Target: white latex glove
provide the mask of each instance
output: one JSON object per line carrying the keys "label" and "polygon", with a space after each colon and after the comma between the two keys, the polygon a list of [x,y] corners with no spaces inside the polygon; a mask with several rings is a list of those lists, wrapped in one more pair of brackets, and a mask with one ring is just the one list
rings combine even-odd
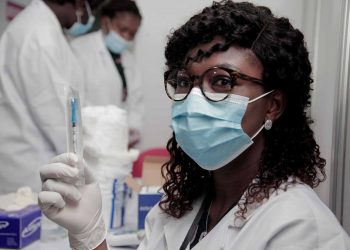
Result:
{"label": "white latex glove", "polygon": [[[62,154],[52,159],[51,163],[40,168],[40,172],[42,183],[42,192],[39,193],[38,201],[42,211],[49,219],[67,229],[69,234],[69,240],[71,248],[75,250],[90,250],[95,248],[101,244],[106,237],[106,229],[102,215],[102,204],[101,195],[98,183],[95,180],[84,162],[78,162],[78,157],[70,153],[68,154]],[[81,186],[75,186],[78,176],[77,164],[82,164],[84,168],[85,178],[85,185]]]}

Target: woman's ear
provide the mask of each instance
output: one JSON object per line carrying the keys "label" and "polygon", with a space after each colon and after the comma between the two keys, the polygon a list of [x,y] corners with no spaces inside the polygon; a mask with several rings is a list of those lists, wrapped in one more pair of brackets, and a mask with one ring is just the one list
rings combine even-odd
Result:
{"label": "woman's ear", "polygon": [[276,90],[270,94],[267,108],[266,115],[266,120],[268,119],[273,121],[273,122],[277,120],[283,113],[285,109],[287,102],[285,94],[280,90]]}

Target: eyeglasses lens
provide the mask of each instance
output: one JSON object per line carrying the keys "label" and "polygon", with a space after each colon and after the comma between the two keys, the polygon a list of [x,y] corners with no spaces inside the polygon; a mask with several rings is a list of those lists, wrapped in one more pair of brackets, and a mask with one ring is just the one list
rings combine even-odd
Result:
{"label": "eyeglasses lens", "polygon": [[[214,68],[205,72],[203,76],[199,79],[202,81],[200,85],[205,96],[209,99],[213,101],[220,101],[226,98],[230,93],[233,86],[234,80],[231,76],[230,73],[223,69],[218,68]],[[184,70],[170,72],[167,78],[166,83],[166,90],[169,97],[174,100],[177,101],[185,99],[188,94],[191,90],[193,85],[193,82],[190,75]]]}

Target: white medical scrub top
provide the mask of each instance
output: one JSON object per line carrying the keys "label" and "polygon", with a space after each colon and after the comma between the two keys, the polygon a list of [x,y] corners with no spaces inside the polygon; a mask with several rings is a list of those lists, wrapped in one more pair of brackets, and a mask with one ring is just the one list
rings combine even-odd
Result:
{"label": "white medical scrub top", "polygon": [[94,106],[114,105],[127,110],[129,126],[134,129],[141,130],[142,117],[144,106],[142,95],[142,83],[140,74],[133,55],[130,51],[126,50],[121,54],[121,59],[127,83],[128,95],[126,102],[122,103],[122,80],[110,53],[107,48],[104,41],[104,37],[101,30],[76,38],[70,42],[74,52],[80,61],[85,71],[86,79],[85,85],[86,87],[86,104]]}
{"label": "white medical scrub top", "polygon": [[41,185],[39,174],[39,167],[48,163],[52,157],[66,151],[65,118],[64,87],[70,85],[79,90],[83,99],[83,77],[81,69],[62,31],[61,25],[55,15],[42,0],[33,0],[9,25],[2,35],[0,42],[0,115],[1,119],[0,126],[0,194],[16,191],[18,187],[26,185],[39,192]]}
{"label": "white medical scrub top", "polygon": [[[330,210],[326,207],[311,188],[304,184],[294,184],[288,187],[287,191],[280,190],[273,193],[271,197],[260,205],[250,206],[245,219],[235,218],[235,213],[238,209],[237,206],[227,213],[219,223],[200,241],[191,249],[196,250],[238,250],[315,250],[350,250],[350,239]],[[139,247],[138,250],[178,250],[182,243],[198,211],[202,201],[199,200],[194,203],[193,210],[189,212],[179,219],[168,216],[161,211],[158,206],[154,207],[147,216],[145,225],[146,237]]]}

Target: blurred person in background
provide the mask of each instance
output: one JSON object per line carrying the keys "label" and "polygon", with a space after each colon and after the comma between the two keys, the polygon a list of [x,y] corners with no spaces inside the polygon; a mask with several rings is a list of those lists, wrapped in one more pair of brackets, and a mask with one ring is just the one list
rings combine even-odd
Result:
{"label": "blurred person in background", "polygon": [[142,88],[141,78],[132,52],[131,51],[136,34],[140,26],[142,17],[138,8],[134,1],[126,0],[113,0],[106,3],[101,9],[101,29],[86,35],[73,39],[71,43],[74,52],[77,56],[84,68],[86,79],[86,104],[90,106],[94,106],[115,105],[126,110],[128,115],[129,131],[129,147],[135,146],[140,140],[140,132],[142,120],[143,105],[142,98]]}
{"label": "blurred person in background", "polygon": [[80,66],[73,53],[63,31],[72,36],[76,36],[86,33],[95,21],[90,11],[99,5],[100,0],[33,0],[8,26],[2,35],[0,42],[0,139],[1,143],[0,152],[0,194],[15,191],[19,186],[28,185],[38,192],[40,185],[40,181],[38,177],[38,168],[53,156],[66,151],[64,90],[64,86],[71,86],[83,93],[83,74]]}

